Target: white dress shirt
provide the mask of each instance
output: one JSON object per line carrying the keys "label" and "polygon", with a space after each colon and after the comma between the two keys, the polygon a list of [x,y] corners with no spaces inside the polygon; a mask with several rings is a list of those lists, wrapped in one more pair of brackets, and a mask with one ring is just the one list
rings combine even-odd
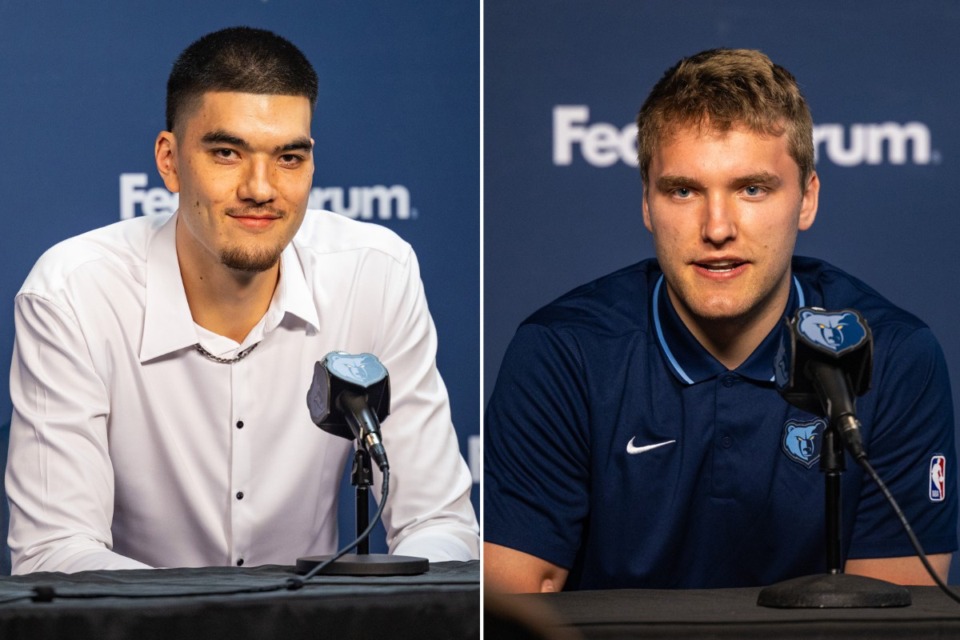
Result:
{"label": "white dress shirt", "polygon": [[[351,441],[324,433],[311,422],[305,399],[316,361],[332,350],[378,355],[390,374],[392,409],[381,429],[391,465],[391,486],[384,519],[390,551],[437,560],[466,560],[478,557],[478,525],[468,496],[473,482],[459,451],[444,385],[435,365],[436,337],[412,248],[386,228],[319,211],[309,211],[295,239],[282,253],[280,281],[267,313],[241,344],[203,329],[193,322],[180,276],[174,238],[176,214],[131,219],[64,241],[43,254],[15,299],[16,338],[10,380],[14,408],[6,483],[10,504],[10,543],[14,573],[184,566],[291,564],[300,556],[334,552],[337,541],[337,502],[343,469],[354,449]],[[236,364],[215,363],[195,350],[196,343],[226,359],[259,342],[257,348]],[[374,495],[380,496],[380,472],[375,470]]]}

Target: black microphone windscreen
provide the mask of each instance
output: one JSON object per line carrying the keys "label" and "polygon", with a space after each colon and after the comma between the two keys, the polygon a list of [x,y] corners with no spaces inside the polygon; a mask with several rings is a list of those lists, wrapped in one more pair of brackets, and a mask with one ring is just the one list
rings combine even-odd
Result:
{"label": "black microphone windscreen", "polygon": [[850,382],[850,391],[856,396],[862,395],[870,388],[872,375],[872,334],[866,321],[858,311],[847,309],[839,311],[829,311],[813,307],[805,307],[798,310],[794,316],[785,320],[786,326],[775,362],[775,380],[778,390],[787,401],[807,412],[822,416],[822,404],[809,373],[808,363],[816,361],[831,364],[841,370]]}
{"label": "black microphone windscreen", "polygon": [[368,405],[378,420],[383,421],[390,413],[390,389],[388,373],[380,361],[370,353],[353,354],[337,351],[328,354],[315,364],[313,380],[307,394],[307,403],[312,421],[324,431],[351,440],[356,438],[337,400],[344,391],[366,396]]}

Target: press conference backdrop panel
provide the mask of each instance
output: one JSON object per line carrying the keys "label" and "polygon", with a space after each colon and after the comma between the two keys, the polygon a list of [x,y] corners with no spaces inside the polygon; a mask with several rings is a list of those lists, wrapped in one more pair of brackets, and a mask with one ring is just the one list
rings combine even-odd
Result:
{"label": "press conference backdrop panel", "polygon": [[[314,64],[320,79],[320,95],[313,123],[316,171],[311,203],[388,226],[412,244],[419,256],[427,295],[439,335],[438,364],[450,391],[454,419],[465,458],[478,446],[480,393],[479,364],[479,5],[471,0],[418,0],[415,4],[382,0],[235,0],[140,2],[93,0],[80,3],[0,3],[0,186],[4,224],[0,297],[0,367],[6,373],[13,342],[12,300],[30,268],[46,248],[67,237],[129,217],[168,211],[174,206],[155,170],[152,151],[155,134],[164,128],[165,81],[177,53],[202,34],[227,26],[246,25],[273,30],[297,44]],[[11,406],[4,372],[0,393],[0,423],[9,420]],[[352,499],[345,494],[341,538],[353,528]]]}
{"label": "press conference backdrop panel", "polygon": [[956,126],[960,91],[960,3],[943,0],[913,3],[884,0],[850,3],[811,0],[795,3],[772,3],[759,0],[605,1],[485,0],[484,79],[484,394],[488,399],[506,346],[521,319],[572,287],[653,254],[652,244],[641,220],[641,186],[636,166],[633,122],[641,102],[664,71],[682,57],[714,46],[758,48],[795,73],[812,108],[821,188],[819,215],[813,228],[800,236],[796,253],[820,257],[861,277],[890,299],[926,320],[942,343],[953,375],[954,404],[960,407],[960,306],[957,265],[960,219],[956,185],[960,182],[960,127]]}

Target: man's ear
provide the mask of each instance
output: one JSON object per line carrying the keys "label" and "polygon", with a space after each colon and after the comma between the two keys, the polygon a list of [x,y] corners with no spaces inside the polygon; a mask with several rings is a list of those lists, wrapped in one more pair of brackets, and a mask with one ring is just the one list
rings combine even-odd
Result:
{"label": "man's ear", "polygon": [[175,135],[169,131],[163,131],[158,134],[155,144],[155,157],[157,168],[167,189],[175,194],[180,191],[179,176],[177,162],[177,141]]}
{"label": "man's ear", "polygon": [[803,193],[798,224],[798,230],[804,231],[810,228],[814,222],[817,212],[820,183],[816,172],[811,172]]}
{"label": "man's ear", "polygon": [[646,185],[644,186],[642,197],[642,209],[644,225],[649,232],[653,232],[649,210],[648,197],[648,189]]}

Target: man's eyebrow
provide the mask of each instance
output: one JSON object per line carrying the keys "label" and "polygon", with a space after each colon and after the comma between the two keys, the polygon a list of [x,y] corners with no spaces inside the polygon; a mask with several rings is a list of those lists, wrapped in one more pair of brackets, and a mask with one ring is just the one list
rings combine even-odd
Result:
{"label": "man's eyebrow", "polygon": [[680,188],[693,188],[698,189],[703,187],[696,179],[688,177],[676,175],[666,175],[659,177],[656,181],[656,188],[662,192],[668,192]]}
{"label": "man's eyebrow", "polygon": [[248,150],[251,148],[248,142],[238,136],[229,133],[223,130],[215,130],[204,135],[201,140],[205,145],[226,144]]}
{"label": "man's eyebrow", "polygon": [[292,151],[312,151],[313,145],[312,141],[306,137],[300,137],[284,145],[279,146],[275,148],[275,152],[280,154]]}
{"label": "man's eyebrow", "polygon": [[[216,130],[205,134],[202,138],[202,142],[207,145],[225,144],[249,151],[253,148],[245,139],[223,130]],[[312,141],[307,137],[299,137],[285,144],[276,146],[273,151],[278,154],[287,153],[293,151],[311,151],[313,147]]]}
{"label": "man's eyebrow", "polygon": [[740,176],[732,180],[731,183],[736,186],[759,184],[774,187],[779,187],[782,183],[782,179],[778,175],[763,171],[755,173]]}

